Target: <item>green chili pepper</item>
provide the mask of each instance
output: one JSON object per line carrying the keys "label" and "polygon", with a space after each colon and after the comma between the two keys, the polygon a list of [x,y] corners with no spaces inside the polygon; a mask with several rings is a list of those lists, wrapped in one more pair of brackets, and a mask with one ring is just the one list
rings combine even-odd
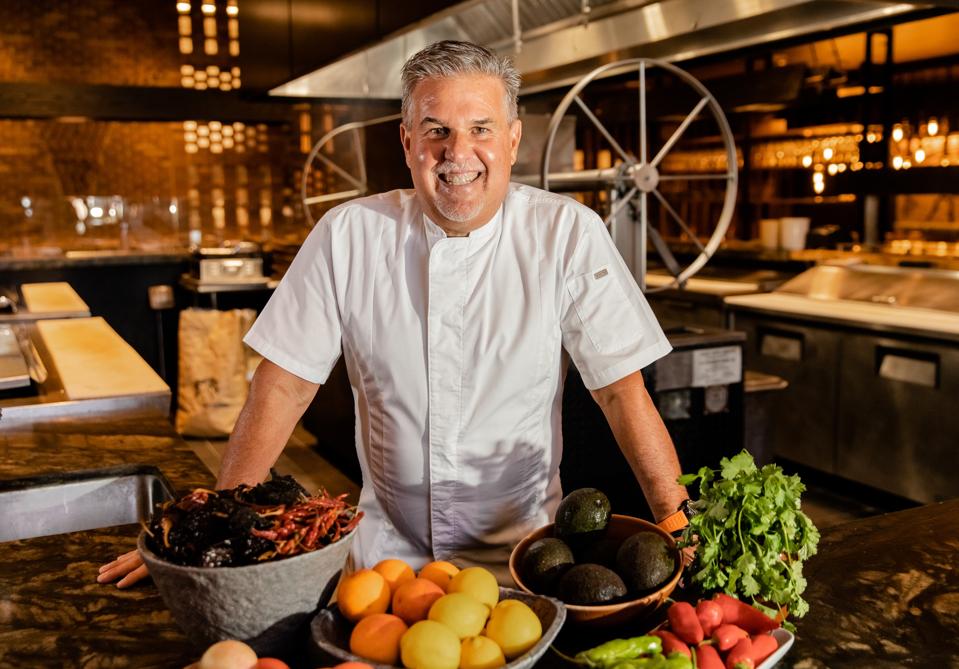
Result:
{"label": "green chili pepper", "polygon": [[610,669],[666,669],[667,665],[667,661],[661,654],[656,654],[648,657],[644,657],[617,663]]}
{"label": "green chili pepper", "polygon": [[692,659],[680,652],[671,652],[666,658],[666,662],[663,669],[693,669]]}
{"label": "green chili pepper", "polygon": [[[615,639],[588,650],[579,652],[575,657],[576,661],[585,664],[593,669],[610,669],[616,664],[625,660],[633,660],[645,655],[652,655],[661,654],[662,648],[662,642],[658,637],[648,636],[640,636],[626,639]],[[643,667],[634,669],[647,669]]]}

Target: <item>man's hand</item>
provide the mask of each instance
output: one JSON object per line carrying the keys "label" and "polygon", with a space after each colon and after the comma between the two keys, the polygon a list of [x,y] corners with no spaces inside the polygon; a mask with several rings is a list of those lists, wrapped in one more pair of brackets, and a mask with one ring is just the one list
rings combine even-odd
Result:
{"label": "man's hand", "polygon": [[121,555],[111,562],[101,566],[97,578],[97,583],[108,583],[120,578],[116,586],[121,589],[131,586],[148,576],[147,568],[136,549]]}

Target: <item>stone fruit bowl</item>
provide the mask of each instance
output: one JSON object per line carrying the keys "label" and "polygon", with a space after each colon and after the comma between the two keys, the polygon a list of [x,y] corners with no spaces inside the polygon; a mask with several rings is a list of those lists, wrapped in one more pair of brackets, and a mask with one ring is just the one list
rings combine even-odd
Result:
{"label": "stone fruit bowl", "polygon": [[[582,605],[566,604],[568,619],[575,623],[597,626],[615,625],[649,615],[661,606],[676,587],[682,572],[683,564],[680,553],[672,536],[654,524],[635,517],[611,514],[605,534],[606,538],[619,542],[639,532],[654,532],[665,539],[675,560],[676,568],[670,577],[655,591],[640,597],[596,605]],[[554,523],[550,523],[533,531],[521,540],[512,551],[509,562],[509,570],[514,581],[520,590],[533,594],[532,590],[523,580],[520,567],[524,555],[532,543],[540,539],[553,536]]]}
{"label": "stone fruit bowl", "polygon": [[[331,605],[318,612],[311,624],[312,645],[311,650],[311,661],[322,666],[332,665],[331,658],[338,662],[356,661],[370,664],[376,669],[402,669],[391,665],[376,664],[349,652],[349,641],[353,624],[342,615],[336,605]],[[527,652],[507,663],[504,669],[530,669],[544,654],[560,630],[566,618],[566,606],[561,602],[553,598],[501,587],[499,588],[500,600],[513,599],[520,600],[530,607],[540,620],[542,627],[542,635],[538,642]]]}
{"label": "stone fruit bowl", "polygon": [[248,644],[260,655],[274,655],[286,648],[293,637],[329,599],[335,589],[339,574],[348,556],[356,529],[336,542],[318,550],[293,557],[238,567],[197,567],[176,565],[154,554],[147,546],[145,532],[138,538],[138,548],[161,595],[176,622],[190,640],[200,649],[221,640],[238,639]]}

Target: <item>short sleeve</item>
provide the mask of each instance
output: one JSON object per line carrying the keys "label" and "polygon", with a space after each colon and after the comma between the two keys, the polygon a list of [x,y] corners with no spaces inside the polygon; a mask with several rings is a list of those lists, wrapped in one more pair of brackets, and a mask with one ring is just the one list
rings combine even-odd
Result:
{"label": "short sleeve", "polygon": [[621,257],[601,220],[590,215],[582,226],[565,273],[561,324],[563,344],[582,377],[587,388],[592,390],[606,386],[650,364],[668,353],[671,347],[646,300]]}
{"label": "short sleeve", "polygon": [[314,383],[324,384],[341,353],[341,323],[337,304],[332,256],[331,223],[327,216],[313,228],[268,302],[244,339],[245,343],[272,362],[301,378]]}

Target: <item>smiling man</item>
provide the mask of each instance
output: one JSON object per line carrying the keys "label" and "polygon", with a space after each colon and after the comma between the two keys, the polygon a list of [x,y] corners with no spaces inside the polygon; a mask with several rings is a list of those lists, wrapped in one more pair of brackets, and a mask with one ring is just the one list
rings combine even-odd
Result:
{"label": "smiling man", "polygon": [[[489,567],[508,585],[506,565],[512,547],[527,533],[551,520],[560,501],[561,411],[564,377],[571,358],[604,413],[658,520],[673,513],[687,495],[675,482],[680,470],[672,443],[644,387],[640,370],[671,349],[597,214],[571,199],[508,182],[522,133],[517,111],[519,76],[515,69],[483,48],[463,42],[439,42],[414,55],[403,68],[403,115],[400,137],[415,188],[359,199],[334,208],[316,225],[245,341],[266,358],[256,373],[247,402],[229,442],[217,483],[219,488],[262,481],[342,351],[355,397],[357,450],[364,479],[359,505],[366,514],[353,545],[354,567],[370,566],[387,557],[401,558],[417,568],[434,559]],[[102,568],[101,582],[123,576],[122,588],[146,573],[133,552]]]}

